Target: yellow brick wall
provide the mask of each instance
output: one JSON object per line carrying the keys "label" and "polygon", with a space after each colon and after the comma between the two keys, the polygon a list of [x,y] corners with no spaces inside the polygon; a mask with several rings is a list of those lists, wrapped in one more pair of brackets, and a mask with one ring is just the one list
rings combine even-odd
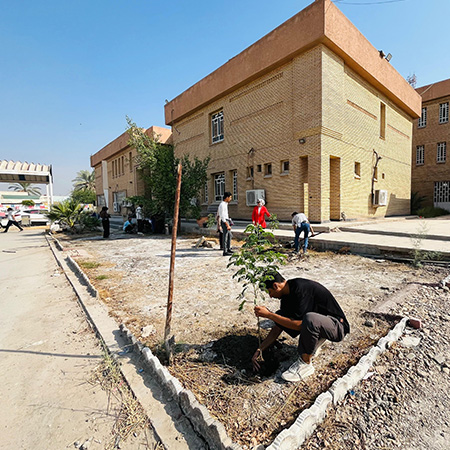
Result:
{"label": "yellow brick wall", "polygon": [[[173,135],[176,155],[188,154],[202,158],[209,156],[211,160],[208,170],[209,178],[209,204],[214,203],[213,174],[224,171],[226,176],[226,190],[232,191],[230,170],[238,170],[238,200],[231,203],[229,207],[231,217],[249,219],[253,208],[246,206],[245,193],[247,189],[265,189],[268,210],[283,220],[289,220],[293,211],[305,211],[313,223],[339,219],[342,211],[349,218],[368,217],[409,213],[411,142],[411,124],[408,118],[378,92],[347,67],[340,58],[324,46],[320,45],[304,53],[282,66],[206,106],[175,124]],[[390,192],[388,207],[373,208],[371,204],[371,183],[375,149],[382,157],[379,166],[379,177],[374,189],[386,189]],[[211,144],[210,115],[220,110],[224,111],[224,142]],[[386,105],[386,128],[385,139],[380,139],[380,101]],[[281,175],[281,163],[284,159],[289,161],[289,174]],[[354,175],[354,161],[361,163],[361,177],[357,180]],[[272,177],[264,177],[264,166],[267,162],[272,164]],[[247,166],[254,166],[254,180],[247,180]],[[262,165],[262,172],[257,171],[257,165]]]}
{"label": "yellow brick wall", "polygon": [[[412,170],[412,192],[416,192],[421,196],[425,197],[422,206],[433,206],[434,186],[434,181],[445,181],[450,182],[450,164],[449,160],[450,154],[450,123],[439,124],[439,103],[450,102],[450,96],[448,96],[424,102],[422,106],[427,108],[427,125],[423,128],[418,128],[418,120],[414,120],[413,129]],[[445,163],[437,163],[437,144],[441,142],[447,142],[447,159]],[[420,145],[424,145],[424,165],[416,165],[416,147]]]}

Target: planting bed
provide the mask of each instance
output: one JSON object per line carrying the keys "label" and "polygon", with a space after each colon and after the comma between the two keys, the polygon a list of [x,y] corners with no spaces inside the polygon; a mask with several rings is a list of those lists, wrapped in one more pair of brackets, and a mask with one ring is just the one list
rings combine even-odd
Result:
{"label": "planting bed", "polygon": [[[239,302],[236,298],[242,287],[232,278],[234,268],[227,268],[228,258],[222,257],[218,248],[193,248],[198,237],[182,237],[178,239],[173,304],[172,330],[176,342],[174,360],[168,370],[207,407],[211,414],[222,422],[231,438],[245,448],[250,448],[258,444],[268,445],[282,429],[290,425],[304,408],[308,408],[320,393],[326,391],[336,378],[342,376],[383,335],[395,324],[395,319],[388,316],[374,316],[367,313],[389,299],[396,297],[401,300],[403,290],[421,280],[436,282],[444,277],[438,270],[418,269],[406,265],[348,255],[312,252],[308,258],[290,257],[281,272],[286,278],[303,277],[319,281],[333,293],[345,312],[351,325],[351,332],[342,343],[328,343],[314,362],[316,373],[304,383],[290,384],[283,382],[279,376],[296,358],[296,341],[285,334],[281,336],[274,352],[265,355],[265,373],[253,374],[250,359],[258,344],[256,321],[250,303],[246,304],[243,311],[238,311]],[[161,345],[164,329],[171,241],[169,237],[122,237],[109,240],[89,239],[64,240],[59,237],[69,254],[77,260],[98,290],[111,315],[126,326],[155,353],[162,356]],[[267,298],[266,306],[274,311],[278,308],[279,300]],[[263,338],[269,330],[263,329]],[[265,321],[262,326],[271,326]]]}

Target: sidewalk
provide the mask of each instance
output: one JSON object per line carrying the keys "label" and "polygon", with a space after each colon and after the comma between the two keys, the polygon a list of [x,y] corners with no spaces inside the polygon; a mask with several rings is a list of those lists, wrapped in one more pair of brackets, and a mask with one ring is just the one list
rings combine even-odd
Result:
{"label": "sidewalk", "polygon": [[[370,255],[378,255],[408,256],[416,249],[426,252],[438,252],[441,259],[450,260],[450,215],[431,219],[420,219],[415,216],[395,217],[370,221],[352,222],[335,222],[323,224],[313,224],[313,228],[318,235],[309,239],[311,247],[323,251],[338,251],[346,247],[351,253]],[[274,234],[282,241],[293,241],[294,235],[291,225],[286,222],[282,222],[279,229],[275,230]],[[193,222],[183,222],[182,230],[205,235],[216,236],[215,230],[200,228]],[[243,238],[246,225],[250,222],[236,221],[233,227],[233,236]]]}

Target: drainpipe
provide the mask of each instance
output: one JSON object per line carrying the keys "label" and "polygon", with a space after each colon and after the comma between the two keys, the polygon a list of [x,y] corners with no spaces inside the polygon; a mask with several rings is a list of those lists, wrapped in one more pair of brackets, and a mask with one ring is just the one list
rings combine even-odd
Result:
{"label": "drainpipe", "polygon": [[378,155],[374,148],[374,150],[373,151],[376,157],[376,161],[374,166],[373,171],[371,186],[372,205],[374,205],[375,198],[374,197],[374,187],[375,177],[377,166],[382,157]]}

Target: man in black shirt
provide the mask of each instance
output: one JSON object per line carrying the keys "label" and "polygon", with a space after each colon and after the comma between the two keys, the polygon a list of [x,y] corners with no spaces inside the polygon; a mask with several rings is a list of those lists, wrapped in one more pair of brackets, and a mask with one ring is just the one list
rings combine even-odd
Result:
{"label": "man in black shirt", "polygon": [[266,318],[274,321],[275,325],[255,353],[252,359],[253,365],[257,371],[260,367],[258,362],[262,352],[274,343],[283,330],[293,337],[299,336],[298,352],[300,357],[289,369],[281,375],[284,380],[294,382],[303,380],[314,373],[314,368],[311,363],[311,359],[317,352],[320,346],[327,340],[339,343],[351,329],[344,313],[334,297],[325,287],[314,281],[301,278],[286,280],[277,272],[270,274],[273,279],[265,281],[265,286],[271,297],[280,299],[280,310],[275,313],[271,312],[264,306],[258,306],[254,308],[256,316]]}

